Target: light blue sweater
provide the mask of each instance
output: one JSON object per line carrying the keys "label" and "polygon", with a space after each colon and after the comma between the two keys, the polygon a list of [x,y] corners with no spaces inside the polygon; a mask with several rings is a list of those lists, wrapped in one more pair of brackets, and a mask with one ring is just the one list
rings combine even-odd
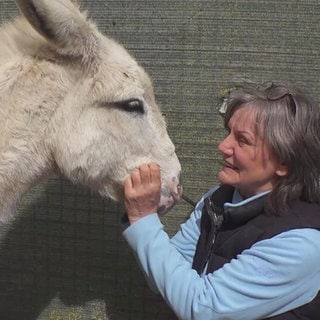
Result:
{"label": "light blue sweater", "polygon": [[[133,249],[151,287],[159,292],[179,318],[185,320],[215,320],[219,319],[240,320],[260,319],[279,314],[309,302],[314,298],[320,289],[320,232],[313,229],[297,229],[284,232],[272,238],[258,242],[218,270],[207,275],[200,276],[191,267],[200,231],[200,220],[204,197],[211,193],[213,189],[200,200],[187,222],[181,225],[180,231],[170,240],[156,213],[144,217],[127,228],[123,234],[128,243]],[[253,199],[242,200],[236,193],[231,206],[240,205]]]}

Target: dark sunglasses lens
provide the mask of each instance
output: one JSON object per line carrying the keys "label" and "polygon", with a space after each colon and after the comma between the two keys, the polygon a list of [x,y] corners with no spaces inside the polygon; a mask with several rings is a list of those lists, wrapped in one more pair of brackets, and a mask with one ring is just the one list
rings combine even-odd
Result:
{"label": "dark sunglasses lens", "polygon": [[293,95],[289,92],[287,88],[279,86],[280,87],[270,87],[269,90],[267,88],[267,99],[270,101],[277,101],[282,99],[286,97],[288,97],[290,101],[289,102],[289,106],[292,113],[294,116],[296,113],[296,104]]}
{"label": "dark sunglasses lens", "polygon": [[288,90],[286,88],[279,86],[281,87],[271,87],[265,91],[267,91],[267,99],[271,101],[274,101],[279,100],[290,94]]}

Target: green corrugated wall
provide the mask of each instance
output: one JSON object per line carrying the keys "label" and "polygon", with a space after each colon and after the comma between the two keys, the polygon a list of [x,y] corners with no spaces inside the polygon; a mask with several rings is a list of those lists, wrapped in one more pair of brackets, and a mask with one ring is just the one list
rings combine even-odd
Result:
{"label": "green corrugated wall", "polygon": [[[80,3],[104,33],[116,39],[124,45],[146,69],[153,79],[157,99],[167,119],[169,133],[174,143],[183,168],[183,180],[185,193],[194,200],[198,199],[209,187],[217,183],[216,176],[219,166],[219,156],[216,150],[217,144],[224,134],[221,118],[218,112],[222,94],[234,85],[237,80],[243,78],[260,82],[275,80],[290,81],[309,91],[319,101],[320,96],[319,71],[320,22],[319,16],[320,0],[221,0],[217,1],[199,0],[145,0],[84,0]],[[74,186],[63,178],[53,178],[37,186],[26,195],[17,211],[19,215],[14,223],[0,228],[0,320],[96,320],[100,319],[123,320],[176,319],[164,302],[150,291],[130,251],[123,240],[119,223],[122,207],[95,194],[83,187]],[[189,213],[192,206],[180,202],[162,221],[171,235]],[[0,22],[5,21],[18,13],[14,0],[0,0]]]}

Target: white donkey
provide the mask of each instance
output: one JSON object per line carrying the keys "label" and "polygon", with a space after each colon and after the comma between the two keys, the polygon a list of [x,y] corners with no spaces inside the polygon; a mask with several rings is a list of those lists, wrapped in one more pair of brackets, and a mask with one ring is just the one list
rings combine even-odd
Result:
{"label": "white donkey", "polygon": [[54,174],[62,174],[74,182],[83,184],[99,191],[102,195],[118,201],[122,200],[123,182],[133,169],[146,162],[157,162],[161,168],[162,180],[161,211],[168,209],[180,198],[182,190],[179,184],[180,164],[176,155],[174,146],[168,135],[164,119],[156,103],[151,82],[148,76],[122,46],[101,34],[93,23],[87,20],[85,13],[80,12],[79,7],[68,0],[16,0],[23,16],[2,26],[0,30],[0,220],[5,221],[12,215],[15,206],[23,194],[42,179]]}

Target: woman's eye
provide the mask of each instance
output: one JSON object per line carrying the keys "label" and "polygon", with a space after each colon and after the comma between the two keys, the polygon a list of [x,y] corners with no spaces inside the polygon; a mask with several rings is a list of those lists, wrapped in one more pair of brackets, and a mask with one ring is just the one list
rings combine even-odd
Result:
{"label": "woman's eye", "polygon": [[239,137],[238,140],[239,145],[242,146],[250,144],[249,143],[247,139],[243,137]]}
{"label": "woman's eye", "polygon": [[115,103],[116,106],[127,112],[134,112],[142,114],[144,114],[144,105],[142,101],[138,99],[128,99],[130,100],[126,100],[118,102]]}

